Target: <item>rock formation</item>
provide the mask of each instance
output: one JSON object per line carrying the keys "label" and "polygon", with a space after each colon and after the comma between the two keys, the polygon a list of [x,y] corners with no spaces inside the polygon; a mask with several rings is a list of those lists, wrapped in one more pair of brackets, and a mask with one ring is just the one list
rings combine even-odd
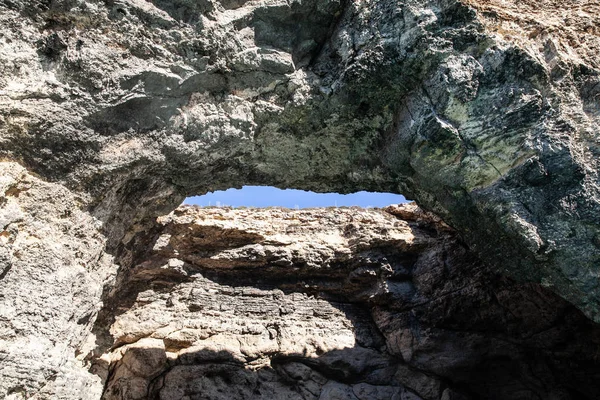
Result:
{"label": "rock formation", "polygon": [[96,334],[104,337],[105,348],[97,347],[94,371],[107,380],[103,399],[361,399],[591,399],[600,397],[598,347],[600,343],[600,330],[572,306],[538,285],[522,285],[496,276],[481,264],[445,225],[410,205],[388,209],[405,220],[379,210],[341,209],[290,210],[282,209],[199,209],[186,206],[159,220],[159,228],[139,239],[136,247],[146,249],[132,257],[132,267],[122,273],[98,320]]}
{"label": "rock formation", "polygon": [[98,232],[100,223],[80,208],[84,202],[60,184],[45,182],[33,176],[16,163],[0,163],[0,223],[2,230],[0,243],[0,399],[44,398],[77,399],[83,394],[89,394],[86,398],[100,398],[102,386],[99,378],[88,373],[75,354],[91,331],[101,300],[104,285],[116,269],[110,256],[105,253],[105,237]]}
{"label": "rock formation", "polygon": [[[177,222],[156,225],[155,218],[170,213],[186,196],[251,183],[325,191],[384,190],[405,194],[455,228],[473,260],[472,271],[482,271],[486,303],[505,284],[511,299],[540,295],[546,311],[569,309],[565,299],[596,323],[600,321],[599,255],[600,249],[598,146],[600,77],[598,61],[600,4],[596,1],[392,0],[151,0],[0,0],[0,152],[2,173],[0,255],[0,395],[9,398],[100,398],[103,364],[95,361],[96,375],[87,373],[84,365],[99,356],[111,373],[105,392],[130,385],[155,391],[169,375],[162,361],[188,348],[157,347],[160,334],[112,349],[119,322],[142,305],[133,286],[128,293],[123,283],[152,281],[153,265],[170,250],[144,248],[161,229],[176,229]],[[532,367],[531,374],[543,388],[558,396],[596,396],[584,378],[595,375],[587,346],[594,341],[583,318],[567,334],[588,335],[579,348],[558,351],[554,344],[543,345],[575,363],[588,361],[575,389],[561,382],[571,375],[563,367],[552,369],[561,381],[551,386],[549,376]],[[328,291],[319,301],[359,302],[386,339],[407,323],[400,312],[386,310],[353,292],[351,286]],[[176,265],[165,269],[165,284],[175,297],[184,287],[231,292],[245,276],[221,276],[234,282],[188,280],[184,266],[194,262],[169,256]],[[444,382],[441,387],[472,397],[493,389],[489,386],[470,388],[465,370],[424,366],[403,359],[406,365]],[[525,339],[541,316],[527,308],[507,335],[524,332],[514,353],[527,360]],[[359,382],[329,374],[309,363],[320,391],[331,381],[346,385],[340,393]],[[403,380],[382,390],[392,396],[427,396]],[[134,372],[135,355],[156,349],[146,372]],[[257,366],[259,373],[231,375],[261,381],[268,374],[283,375]],[[274,277],[262,295],[275,299],[275,280],[285,277],[272,265]],[[464,272],[452,285],[469,288],[476,272]],[[468,330],[477,313],[465,320],[456,317],[454,330]],[[233,351],[233,368],[252,362]],[[396,360],[398,353],[388,343],[380,355]],[[445,346],[468,346],[454,337],[443,336]],[[282,288],[271,306],[290,302]],[[469,371],[479,371],[473,350]],[[435,313],[423,319],[442,326]],[[550,315],[546,326],[563,326]],[[259,240],[251,234],[240,243]],[[313,329],[298,322],[294,329]],[[377,387],[376,380],[357,380]]]}

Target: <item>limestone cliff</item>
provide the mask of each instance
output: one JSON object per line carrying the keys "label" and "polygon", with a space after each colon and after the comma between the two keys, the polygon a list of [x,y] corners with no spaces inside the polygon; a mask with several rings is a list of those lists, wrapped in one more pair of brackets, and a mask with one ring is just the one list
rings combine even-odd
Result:
{"label": "limestone cliff", "polygon": [[[515,291],[526,291],[528,281],[559,310],[567,306],[548,293],[558,294],[594,321],[600,322],[600,186],[598,182],[598,136],[600,112],[599,5],[597,1],[393,0],[0,0],[0,149],[2,180],[0,259],[0,397],[77,398],[102,392],[99,376],[85,372],[89,350],[108,351],[112,338],[109,327],[137,301],[133,293],[124,292],[123,282],[138,282],[136,272],[146,253],[149,265],[161,254],[147,255],[149,235],[157,230],[156,217],[170,213],[188,195],[246,184],[262,184],[326,191],[383,190],[406,194],[454,228],[473,256],[489,267],[489,291],[503,282],[496,273],[523,283]],[[437,371],[430,373],[451,383],[464,381]],[[98,343],[85,341],[94,326]],[[473,317],[454,326],[461,330]],[[400,314],[389,320],[402,325]],[[471,273],[460,278],[470,285]],[[123,295],[130,303],[117,305]]]}
{"label": "limestone cliff", "polygon": [[595,318],[599,315],[598,262],[598,119],[597,2],[517,2],[434,0],[289,1],[79,0],[27,1],[1,1],[2,32],[0,106],[3,156],[20,162],[36,173],[86,195],[86,201],[110,233],[111,245],[116,245],[133,223],[173,208],[186,195],[247,184],[262,184],[331,191],[374,189],[401,192],[444,217],[483,258],[517,278],[542,282]]}
{"label": "limestone cliff", "polygon": [[467,250],[452,230],[410,204],[385,211],[352,209],[232,209],[183,207],[160,219],[158,228],[138,239],[137,246],[146,250],[134,255],[131,268],[121,274],[99,317],[96,332],[106,346],[95,348],[95,372],[107,380],[104,399],[363,399],[591,399],[600,397],[600,363],[597,359],[600,331],[575,308],[543,288],[499,278]]}

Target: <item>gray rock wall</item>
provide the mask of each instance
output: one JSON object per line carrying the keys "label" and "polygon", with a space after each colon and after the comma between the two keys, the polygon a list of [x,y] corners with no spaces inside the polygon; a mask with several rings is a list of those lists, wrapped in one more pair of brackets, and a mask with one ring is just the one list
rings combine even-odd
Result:
{"label": "gray rock wall", "polygon": [[[21,232],[45,232],[38,247],[22,244],[10,229],[4,227],[1,278],[2,341],[4,396],[63,396],[76,386],[61,378],[63,369],[78,370],[75,349],[102,347],[112,339],[101,332],[87,345],[83,345],[102,301],[110,298],[141,252],[139,234],[153,229],[155,217],[171,212],[185,196],[252,183],[326,191],[382,190],[403,193],[443,218],[491,269],[523,282],[537,282],[575,305],[594,321],[598,321],[599,188],[598,181],[598,4],[594,2],[504,2],[479,0],[270,1],[96,0],[0,0],[0,150],[6,182],[31,182],[29,193],[40,193],[38,198],[15,197],[7,186],[1,213]],[[29,360],[42,353],[48,359],[21,369],[19,350]],[[111,256],[123,269],[115,282],[106,280],[116,273]],[[116,314],[105,306],[99,324]],[[23,268],[11,268],[16,253],[22,260]],[[81,383],[98,380],[82,371]],[[18,208],[24,216],[21,222],[12,221]]]}
{"label": "gray rock wall", "polygon": [[528,3],[433,1],[369,1],[223,2],[135,1],[2,2],[3,46],[0,110],[2,117],[2,154],[51,180],[62,182],[78,193],[87,193],[94,215],[104,222],[113,248],[132,225],[173,209],[183,196],[250,183],[345,192],[362,189],[402,192],[445,218],[486,261],[517,278],[543,283],[595,318],[598,311],[598,192],[597,161],[598,97],[594,3],[538,6]]}
{"label": "gray rock wall", "polygon": [[0,398],[14,399],[29,398],[76,399],[85,394],[85,398],[99,398],[102,392],[101,378],[87,372],[81,352],[96,320],[96,316],[101,306],[102,289],[116,273],[116,266],[105,252],[105,239],[98,231],[99,223],[80,209],[81,200],[60,184],[44,182],[30,174],[17,163],[0,163],[0,201],[2,205],[0,216],[2,232],[0,244],[0,360]]}

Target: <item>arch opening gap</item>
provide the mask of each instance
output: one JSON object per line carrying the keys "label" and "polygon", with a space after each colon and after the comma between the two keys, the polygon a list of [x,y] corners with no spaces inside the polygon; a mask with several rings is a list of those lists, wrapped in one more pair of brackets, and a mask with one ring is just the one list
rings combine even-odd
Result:
{"label": "arch opening gap", "polygon": [[212,192],[199,196],[187,197],[183,204],[205,207],[215,206],[220,207],[279,207],[300,209],[305,208],[332,207],[348,207],[355,206],[363,208],[379,208],[394,204],[409,202],[404,196],[391,193],[379,193],[362,191],[350,194],[328,193],[322,193],[293,189],[281,189],[269,186],[244,186],[240,189],[230,189]]}

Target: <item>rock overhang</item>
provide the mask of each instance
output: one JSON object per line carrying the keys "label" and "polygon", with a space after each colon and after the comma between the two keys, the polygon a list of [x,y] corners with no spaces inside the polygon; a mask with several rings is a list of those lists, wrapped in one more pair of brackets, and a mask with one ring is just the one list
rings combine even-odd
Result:
{"label": "rock overhang", "polygon": [[244,3],[124,2],[12,2],[3,4],[1,19],[5,23],[0,98],[2,157],[25,164],[30,172],[67,188],[84,208],[103,223],[109,251],[125,263],[138,233],[150,228],[155,217],[172,211],[186,195],[247,184],[266,184],[324,191],[382,190],[407,194],[448,222],[488,264],[518,279],[540,282],[576,305],[594,320],[598,312],[598,187],[597,183],[598,67],[595,60],[594,5],[513,3],[469,1],[380,1],[352,2],[312,1],[287,3],[254,1]]}
{"label": "rock overhang", "polygon": [[[575,289],[594,274],[594,205],[583,204],[593,194],[596,169],[588,155],[596,148],[570,139],[580,128],[587,132],[598,124],[593,113],[581,114],[578,103],[566,102],[565,76],[583,89],[594,80],[594,64],[582,70],[583,62],[553,47],[551,62],[499,38],[487,12],[494,4],[446,2],[432,4],[371,2],[349,3],[310,1],[278,4],[252,2],[232,8],[208,2],[202,7],[166,2],[150,4],[59,2],[48,8],[14,4],[6,10],[6,17],[21,15],[14,30],[7,33],[22,55],[38,55],[29,60],[13,59],[24,72],[15,74],[4,88],[6,154],[53,180],[65,181],[88,194],[92,206],[119,240],[136,209],[135,221],[173,208],[178,201],[166,198],[251,183],[324,190],[382,189],[410,194],[424,206],[439,213],[463,233],[466,240],[485,255],[495,247],[516,260],[510,268],[514,275],[547,283],[574,302],[588,291]],[[581,248],[575,253],[588,256],[579,271],[552,272],[567,268],[570,246]],[[547,72],[558,60],[574,69],[555,83]],[[575,239],[562,237],[569,219],[578,214]],[[579,125],[565,115],[571,111],[586,116]],[[144,35],[131,39],[126,31],[136,25]],[[593,314],[593,299],[586,299],[579,305]],[[190,11],[204,15],[199,20],[184,18]],[[583,110],[591,110],[589,96],[585,96]],[[490,229],[478,229],[480,217]]]}

